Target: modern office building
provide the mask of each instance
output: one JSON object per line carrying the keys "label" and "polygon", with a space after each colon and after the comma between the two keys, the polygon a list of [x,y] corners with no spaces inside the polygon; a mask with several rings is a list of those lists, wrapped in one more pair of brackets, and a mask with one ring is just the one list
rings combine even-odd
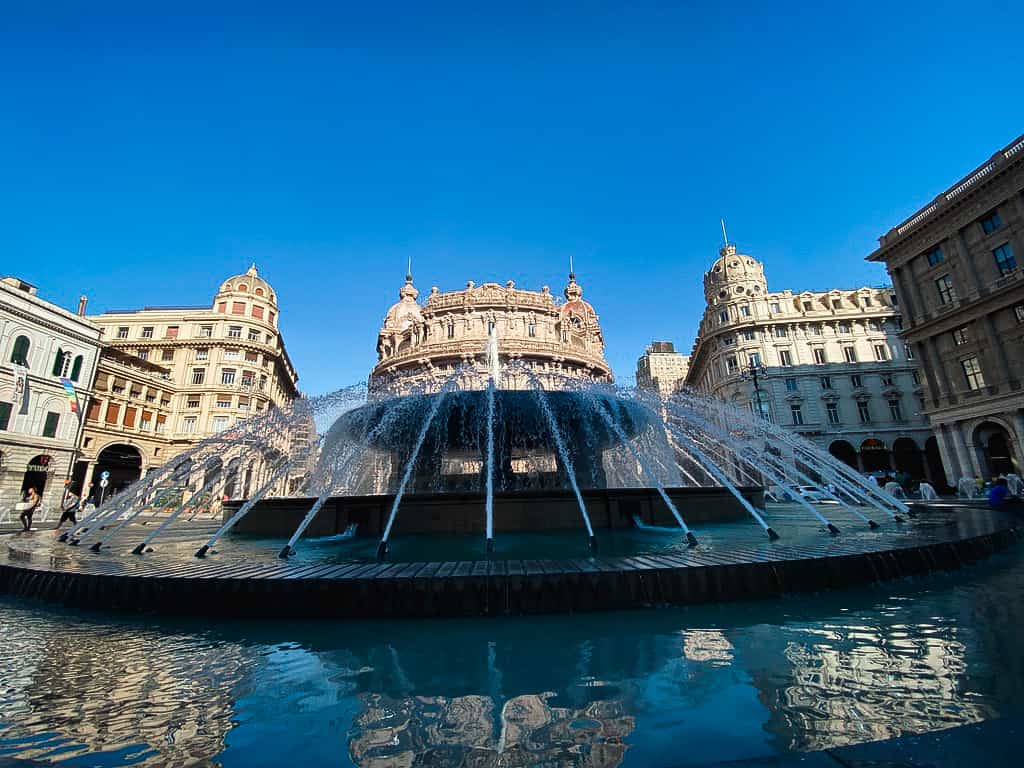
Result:
{"label": "modern office building", "polygon": [[1006,147],[879,239],[879,247],[866,258],[886,265],[895,286],[905,324],[903,335],[923,370],[924,411],[936,435],[949,478],[991,477],[1004,473],[1024,474],[1024,280],[1019,264],[1024,255],[1024,135]]}

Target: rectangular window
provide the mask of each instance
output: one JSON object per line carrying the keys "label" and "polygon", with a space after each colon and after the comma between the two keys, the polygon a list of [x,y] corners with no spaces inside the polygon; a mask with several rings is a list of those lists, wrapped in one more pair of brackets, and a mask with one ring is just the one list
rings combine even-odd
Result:
{"label": "rectangular window", "polygon": [[851,386],[854,388],[859,388],[863,386],[862,379],[860,375],[851,375]]}
{"label": "rectangular window", "polygon": [[882,374],[881,381],[883,386],[893,386],[894,382],[893,375],[891,374]]}
{"label": "rectangular window", "polygon": [[251,316],[256,319],[262,319],[264,315],[264,310],[262,306],[256,305],[251,306]]}
{"label": "rectangular window", "polygon": [[878,322],[874,320],[870,320],[866,323],[868,331],[877,331],[875,332],[882,330]]}
{"label": "rectangular window", "polygon": [[826,404],[827,420],[830,425],[837,425],[841,424],[839,412],[838,403],[831,402]]}
{"label": "rectangular window", "polygon": [[913,350],[910,343],[905,343],[904,346],[905,356],[908,361],[912,361],[914,358]]}
{"label": "rectangular window", "polygon": [[200,327],[199,336],[201,338],[211,338],[213,334],[213,325],[204,325]]}
{"label": "rectangular window", "polygon": [[728,321],[728,314],[727,310],[722,310],[719,315],[720,321],[722,323],[724,323]]}
{"label": "rectangular window", "polygon": [[118,327],[117,332],[117,339],[127,339],[129,332],[129,327]]}
{"label": "rectangular window", "polygon": [[956,299],[956,295],[950,275],[946,274],[935,280],[935,283],[941,304],[946,304],[950,303]]}
{"label": "rectangular window", "polygon": [[204,383],[205,379],[205,368],[197,368],[192,370],[192,378],[191,383],[194,385],[200,385]]}
{"label": "rectangular window", "polygon": [[245,315],[245,303],[236,301],[232,303],[231,310],[231,314],[236,315]]}
{"label": "rectangular window", "polygon": [[848,363],[857,363],[857,357],[855,348],[849,346],[843,348],[844,360]]}
{"label": "rectangular window", "polygon": [[205,361],[209,359],[209,348],[197,348],[195,352],[195,359],[198,361]]}
{"label": "rectangular window", "polygon": [[212,430],[215,434],[221,432],[228,428],[229,417],[225,416],[215,416],[212,420]]}
{"label": "rectangular window", "polygon": [[813,325],[811,328],[812,335],[817,336],[822,336],[822,329],[820,325]]}
{"label": "rectangular window", "polygon": [[[742,333],[744,341],[752,341],[756,340],[756,332],[752,330],[746,330]],[[1024,308],[1024,305],[1021,306]]]}
{"label": "rectangular window", "polygon": [[247,338],[249,341],[258,342],[260,338],[260,334],[259,330],[250,328],[247,334]]}
{"label": "rectangular window", "polygon": [[13,404],[8,402],[0,402],[0,431],[7,431],[9,427],[11,417],[13,408]]}
{"label": "rectangular window", "polygon": [[748,357],[748,361],[751,366],[757,367],[761,365],[761,359],[759,353],[753,352],[755,353],[749,353]]}
{"label": "rectangular window", "polygon": [[241,378],[241,386],[245,388],[252,388],[254,381],[254,374],[250,371],[243,371]]}
{"label": "rectangular window", "polygon": [[776,326],[774,333],[775,337],[780,338],[786,338],[788,335],[788,329],[784,326]]}
{"label": "rectangular window", "polygon": [[200,397],[188,397],[186,403],[186,408],[200,408]]}
{"label": "rectangular window", "polygon": [[259,382],[259,390],[263,392],[266,388],[267,382],[267,377],[261,375]]}
{"label": "rectangular window", "polygon": [[912,379],[914,384],[916,385],[920,385],[920,379],[919,374],[917,370],[913,370],[915,371],[912,371]]}
{"label": "rectangular window", "polygon": [[976,391],[984,387],[985,383],[979,362],[977,357],[970,357],[960,362],[964,373],[966,382],[969,390]]}
{"label": "rectangular window", "polygon": [[821,376],[820,379],[820,385],[822,389],[827,390],[831,390],[833,387],[832,382],[830,376]]}
{"label": "rectangular window", "polygon": [[140,422],[140,430],[147,431],[152,429],[152,412],[148,411],[143,411],[141,415]]}
{"label": "rectangular window", "polygon": [[197,417],[193,416],[185,416],[182,421],[182,431],[185,433],[192,433],[196,431]]}
{"label": "rectangular window", "polygon": [[230,398],[218,397],[216,401],[216,407],[221,408],[228,408],[232,407],[232,401]]}
{"label": "rectangular window", "polygon": [[791,405],[791,409],[792,421],[793,425],[798,426],[803,425],[804,423],[802,412],[802,407],[799,405]]}
{"label": "rectangular window", "polygon": [[234,384],[236,372],[235,369],[222,369],[222,384],[227,385],[232,385]]}
{"label": "rectangular window", "polygon": [[808,312],[812,311],[812,303],[808,301],[804,301],[803,303],[802,301],[803,311]]}
{"label": "rectangular window", "polygon": [[174,357],[174,350],[170,349],[162,349],[161,360],[164,362],[168,362],[173,361]]}
{"label": "rectangular window", "polygon": [[798,383],[796,378],[786,378],[785,381],[786,390],[789,392],[794,392],[798,391]]}
{"label": "rectangular window", "polygon": [[165,338],[172,339],[176,339],[178,336],[179,326],[168,326],[166,330]]}
{"label": "rectangular window", "polygon": [[156,419],[155,433],[161,433],[165,432],[166,428],[166,418],[167,418],[165,414],[157,414]]}
{"label": "rectangular window", "polygon": [[858,415],[860,423],[869,423],[871,419],[868,403],[866,402],[858,402],[857,406],[858,408]]}
{"label": "rectangular window", "polygon": [[127,427],[134,428],[137,411],[137,409],[133,407],[126,407],[125,410],[123,425]]}
{"label": "rectangular window", "polygon": [[888,404],[891,420],[899,422],[903,420],[902,410],[900,401],[896,399],[888,400]]}
{"label": "rectangular window", "polygon": [[256,352],[246,351],[245,356],[245,362],[258,363],[258,355]]}
{"label": "rectangular window", "polygon": [[52,438],[56,437],[60,416],[60,414],[55,412],[48,412],[46,416],[43,431],[43,437]]}
{"label": "rectangular window", "polygon": [[969,340],[968,326],[963,326],[953,330],[951,335],[956,346],[961,346],[967,344]]}
{"label": "rectangular window", "polygon": [[1014,315],[1017,323],[1019,324],[1024,323],[1024,304],[1019,304],[1014,307]]}
{"label": "rectangular window", "polygon": [[839,333],[843,335],[849,335],[852,331],[852,326],[848,323],[841,323],[838,327]]}
{"label": "rectangular window", "polygon": [[779,303],[774,301],[771,305],[771,311],[774,313],[779,313],[781,312],[781,308]]}
{"label": "rectangular window", "polygon": [[250,410],[250,399],[245,397],[239,397],[238,404],[238,408],[244,410]]}
{"label": "rectangular window", "polygon": [[242,338],[242,326],[238,325],[228,325],[228,339],[238,339]]}
{"label": "rectangular window", "polygon": [[997,248],[992,252],[1001,276],[1005,276],[1013,272],[1017,269],[1016,261],[1009,243],[1005,243]]}
{"label": "rectangular window", "polygon": [[[529,337],[532,338],[536,337],[536,326],[534,323],[530,323],[527,328]],[[454,328],[453,324],[448,326],[449,334],[448,338],[452,338],[454,335]]]}
{"label": "rectangular window", "polygon": [[871,297],[866,295],[863,299],[863,306],[869,308],[873,306],[873,301]]}
{"label": "rectangular window", "polygon": [[224,349],[224,359],[230,361],[235,361],[241,359],[241,353],[239,349]]}
{"label": "rectangular window", "polygon": [[874,353],[876,361],[885,361],[889,359],[888,348],[883,344],[874,344]]}
{"label": "rectangular window", "polygon": [[944,258],[941,248],[942,247],[936,246],[924,254],[929,266],[935,266],[942,262]]}
{"label": "rectangular window", "polygon": [[273,324],[275,319],[275,313],[271,310],[268,315],[268,319],[269,323]]}
{"label": "rectangular window", "polygon": [[149,349],[140,349],[136,352],[139,359],[144,361],[148,360],[149,353]]}
{"label": "rectangular window", "polygon": [[738,370],[738,366],[737,361],[735,357],[728,357],[726,360],[727,369],[730,374],[734,373]]}
{"label": "rectangular window", "polygon": [[814,363],[820,365],[826,364],[827,362],[826,354],[824,348],[814,348],[813,355]]}
{"label": "rectangular window", "polygon": [[1002,226],[1001,220],[997,211],[993,211],[981,220],[980,223],[985,234],[990,234]]}
{"label": "rectangular window", "polygon": [[142,328],[141,334],[141,338],[149,339],[153,338],[154,332],[154,326],[147,326]]}
{"label": "rectangular window", "polygon": [[226,313],[227,307],[227,302],[219,302],[217,306],[217,313]]}
{"label": "rectangular window", "polygon": [[106,411],[105,422],[108,424],[117,424],[119,420],[120,406],[113,403],[108,403]]}
{"label": "rectangular window", "polygon": [[751,317],[751,312],[750,307],[747,305],[741,305],[739,309],[741,317]]}
{"label": "rectangular window", "polygon": [[779,350],[780,365],[785,367],[792,366],[792,359],[790,350]]}

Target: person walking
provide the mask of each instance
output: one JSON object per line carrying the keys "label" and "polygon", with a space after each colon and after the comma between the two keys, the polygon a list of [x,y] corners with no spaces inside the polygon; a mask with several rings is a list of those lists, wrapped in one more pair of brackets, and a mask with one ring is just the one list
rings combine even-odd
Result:
{"label": "person walking", "polygon": [[27,532],[31,530],[32,517],[40,503],[40,496],[34,487],[30,487],[25,494],[23,501],[21,505],[22,509],[19,518],[23,526],[23,531]]}
{"label": "person walking", "polygon": [[62,513],[57,526],[58,530],[66,521],[70,521],[73,525],[77,524],[77,513],[80,507],[80,499],[74,492],[69,489],[61,505]]}

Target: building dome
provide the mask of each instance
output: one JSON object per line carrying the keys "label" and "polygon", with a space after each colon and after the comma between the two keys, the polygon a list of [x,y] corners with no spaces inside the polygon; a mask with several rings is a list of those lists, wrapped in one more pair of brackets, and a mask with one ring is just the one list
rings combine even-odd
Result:
{"label": "building dome", "polygon": [[255,263],[243,274],[231,277],[224,281],[214,299],[214,309],[222,314],[245,316],[266,322],[275,327],[278,311],[276,293],[267,281],[259,275]]}
{"label": "building dome", "polygon": [[417,346],[425,336],[425,327],[422,309],[417,302],[419,291],[414,287],[412,274],[407,274],[404,283],[399,290],[399,301],[389,308],[378,336],[377,352],[379,356],[383,357],[399,353]]}
{"label": "building dome", "polygon": [[585,335],[603,352],[604,345],[597,314],[592,305],[582,299],[583,289],[576,281],[574,272],[570,272],[569,281],[563,292],[566,301],[559,309],[564,331]]}
{"label": "building dome", "polygon": [[719,250],[720,256],[704,276],[704,289],[706,302],[710,306],[726,301],[767,295],[767,284],[763,264],[749,255],[738,253],[734,244],[727,244]]}

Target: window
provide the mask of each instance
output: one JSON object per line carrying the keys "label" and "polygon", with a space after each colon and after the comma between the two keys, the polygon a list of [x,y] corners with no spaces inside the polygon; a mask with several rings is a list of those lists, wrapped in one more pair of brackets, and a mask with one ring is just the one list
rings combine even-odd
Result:
{"label": "window", "polygon": [[904,348],[905,356],[908,361],[912,361],[914,358],[913,350],[910,343],[905,343]]}
{"label": "window", "polygon": [[859,421],[862,423],[869,423],[871,419],[868,403],[865,401],[857,403]]}
{"label": "window", "polygon": [[737,372],[738,368],[737,359],[731,356],[726,359],[727,372],[731,374]]}
{"label": "window", "polygon": [[914,384],[916,385],[920,385],[920,378],[919,374],[917,370],[913,370],[915,371],[912,371],[912,379]]}
{"label": "window", "polygon": [[1013,272],[1017,269],[1016,261],[1009,243],[1005,243],[997,248],[992,252],[1001,276],[1005,276]]}
{"label": "window", "polygon": [[253,318],[258,319],[262,319],[264,315],[264,310],[262,306],[254,305],[251,308],[251,314]]}
{"label": "window", "polygon": [[165,338],[170,339],[176,339],[178,336],[179,326],[168,326],[165,334]]}
{"label": "window", "polygon": [[831,402],[826,404],[826,410],[828,423],[831,425],[838,425],[841,423],[840,419],[838,403]]}
{"label": "window", "polygon": [[858,388],[862,387],[862,379],[860,375],[851,375],[851,386],[854,388]]}
{"label": "window", "polygon": [[1014,315],[1017,323],[1019,324],[1024,323],[1024,304],[1019,304],[1014,307]]}
{"label": "window", "polygon": [[69,361],[68,353],[65,353],[63,349],[58,348],[56,353],[52,370],[52,376],[65,376],[67,364]]}
{"label": "window", "polygon": [[822,336],[822,329],[820,325],[813,325],[811,328],[812,335],[817,336]]}
{"label": "window", "polygon": [[173,361],[174,357],[174,350],[170,349],[163,349],[161,355],[161,362],[169,362]]}
{"label": "window", "polygon": [[53,412],[49,412],[46,414],[42,437],[55,438],[56,436],[60,417],[59,413]]}
{"label": "window", "polygon": [[229,326],[227,336],[229,338],[241,339],[242,326]]}
{"label": "window", "polygon": [[809,301],[803,301],[802,304],[803,310],[806,312],[812,311],[812,303]]}
{"label": "window", "polygon": [[232,302],[231,311],[233,315],[245,315],[245,302],[237,302]]}
{"label": "window", "polygon": [[8,402],[0,402],[0,431],[7,431],[9,427],[13,408],[13,404]]}
{"label": "window", "polygon": [[774,335],[778,338],[783,338],[787,337],[788,333],[786,326],[775,326]]}
{"label": "window", "polygon": [[820,379],[820,384],[821,388],[825,390],[829,390],[833,389],[832,381],[830,376],[821,376]]}
{"label": "window", "polygon": [[[756,340],[756,332],[753,330],[745,330],[742,334],[744,341],[752,341]],[[1024,305],[1021,306],[1024,308]]]}
{"label": "window", "polygon": [[216,408],[228,408],[232,407],[232,402],[231,398],[223,397],[219,396],[216,401]]}
{"label": "window", "polygon": [[903,417],[901,404],[898,399],[892,399],[888,401],[888,404],[891,421],[902,421]]}
{"label": "window", "polygon": [[236,370],[227,368],[222,370],[222,384],[227,385],[234,385]]}
{"label": "window", "polygon": [[838,327],[838,332],[843,335],[849,335],[852,331],[852,326],[848,323],[841,323]]}
{"label": "window", "polygon": [[195,352],[195,359],[199,361],[203,361],[208,360],[209,356],[209,348],[198,348]]}
{"label": "window", "polygon": [[241,359],[240,349],[224,349],[224,360],[234,361]]}
{"label": "window", "polygon": [[70,376],[71,380],[76,382],[79,381],[84,360],[83,355],[77,355],[74,359]]}
{"label": "window", "polygon": [[261,374],[259,384],[259,390],[263,392],[266,388],[267,382],[267,377]]}
{"label": "window", "polygon": [[252,388],[254,381],[254,374],[250,371],[243,371],[241,378],[241,386],[245,388]]}
{"label": "window", "polygon": [[134,428],[136,419],[137,411],[136,407],[126,407],[124,417],[123,425],[129,428]]}
{"label": "window", "polygon": [[[448,339],[454,338],[455,332],[455,328],[454,323],[449,323],[446,327],[447,330],[446,335]],[[531,329],[534,326],[531,324]],[[533,336],[532,332],[530,335]]]}
{"label": "window", "polygon": [[967,344],[969,340],[968,326],[963,326],[952,331],[952,336],[955,346],[961,346]]}
{"label": "window", "polygon": [[791,351],[783,349],[779,351],[780,365],[785,367],[792,366],[792,362]]}
{"label": "window", "polygon": [[189,397],[186,402],[186,407],[191,409],[200,407],[200,397]]}
{"label": "window", "polygon": [[129,329],[130,328],[121,326],[123,327],[118,327],[116,337],[119,339],[128,339]]}
{"label": "window", "polygon": [[740,315],[743,317],[750,317],[751,315],[750,307],[747,305],[743,305],[739,307]]}
{"label": "window", "polygon": [[250,399],[246,397],[239,397],[238,404],[238,408],[242,410],[250,410]]}
{"label": "window", "polygon": [[929,266],[935,266],[942,262],[944,258],[941,248],[942,247],[936,246],[924,254]]}
{"label": "window", "polygon": [[252,363],[258,363],[258,355],[256,352],[246,351],[245,354],[245,361]]}
{"label": "window", "polygon": [[211,426],[214,433],[218,433],[227,429],[229,421],[229,417],[225,416],[217,416],[213,417]]}
{"label": "window", "polygon": [[992,212],[982,219],[981,219],[980,223],[985,234],[990,234],[1002,226],[1001,220],[997,211],[992,211]]}
{"label": "window", "polygon": [[802,412],[802,407],[799,405],[791,405],[792,422],[794,426],[799,426],[804,424]]}
{"label": "window", "polygon": [[777,313],[781,312],[781,308],[779,303],[777,302],[772,302],[771,305],[771,312],[776,313]]}
{"label": "window", "polygon": [[755,352],[748,355],[748,361],[751,366],[757,367],[762,364],[759,352],[758,354]]}
{"label": "window", "polygon": [[814,363],[820,365],[826,364],[827,362],[826,354],[824,348],[813,348],[813,355]]}
{"label": "window", "polygon": [[228,311],[228,303],[225,301],[218,301],[217,304],[217,311],[223,314]]}
{"label": "window", "polygon": [[[527,327],[529,337],[533,339],[536,335],[536,325],[533,323],[529,323]],[[454,326],[449,326],[449,338],[453,337]]]}
{"label": "window", "polygon": [[941,304],[948,304],[956,299],[956,295],[950,275],[946,274],[935,280],[935,283]]}
{"label": "window", "polygon": [[720,321],[722,323],[724,323],[728,321],[728,314],[727,310],[722,310],[719,315]]}
{"label": "window", "polygon": [[192,370],[192,378],[191,383],[194,385],[200,385],[204,383],[205,379],[205,368],[197,368]]}
{"label": "window", "polygon": [[260,330],[249,328],[247,336],[248,341],[258,342],[260,338]]}
{"label": "window", "polygon": [[883,386],[894,386],[894,380],[892,374],[881,374],[881,382]]}
{"label": "window", "polygon": [[736,337],[729,336],[722,339],[722,343],[726,346],[731,346],[736,344]]}
{"label": "window", "polygon": [[857,357],[855,348],[851,346],[848,346],[843,348],[844,359],[846,363],[857,363]]}
{"label": "window", "polygon": [[873,306],[873,299],[869,296],[865,296],[863,299],[863,307],[869,308]]}
{"label": "window", "polygon": [[152,429],[152,412],[148,411],[143,411],[140,418],[140,430],[147,431]]}
{"label": "window", "polygon": [[874,353],[876,361],[884,361],[889,359],[889,354],[886,345],[882,344],[874,344]]}
{"label": "window", "polygon": [[108,403],[106,411],[105,420],[106,424],[116,424],[119,422],[120,406],[113,403]]}
{"label": "window", "polygon": [[985,386],[984,378],[977,357],[971,357],[961,361],[961,366],[964,373],[967,385],[969,390],[974,391],[979,390]]}
{"label": "window", "polygon": [[831,300],[831,304],[833,309],[842,309],[842,304],[841,299],[836,298]]}
{"label": "window", "polygon": [[878,332],[876,331],[881,331],[881,327],[877,321],[873,320],[869,320],[866,325],[868,330]]}
{"label": "window", "polygon": [[149,349],[140,349],[136,352],[139,359],[144,361],[148,360],[149,353]]}
{"label": "window", "polygon": [[197,417],[193,416],[185,416],[182,421],[182,432],[187,433],[192,433],[196,431]]}
{"label": "window", "polygon": [[798,392],[798,383],[796,378],[786,378],[785,381],[786,390],[789,392]]}
{"label": "window", "polygon": [[211,338],[213,334],[213,325],[204,325],[200,327],[199,336],[201,338]]}
{"label": "window", "polygon": [[146,326],[142,328],[141,334],[141,338],[149,339],[153,338],[154,334],[154,326]]}

